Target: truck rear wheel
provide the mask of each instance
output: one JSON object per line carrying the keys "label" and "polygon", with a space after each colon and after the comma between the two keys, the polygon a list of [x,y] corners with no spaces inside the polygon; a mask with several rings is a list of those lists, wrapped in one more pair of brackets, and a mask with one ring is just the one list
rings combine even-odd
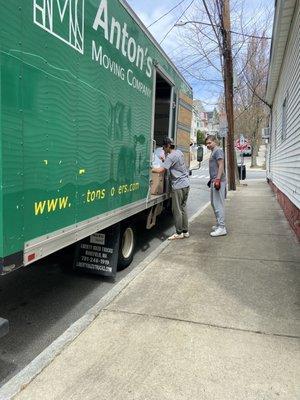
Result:
{"label": "truck rear wheel", "polygon": [[133,259],[135,243],[135,234],[132,225],[124,225],[121,229],[120,238],[120,242],[118,258],[118,265],[117,270],[119,271],[124,269],[130,265]]}

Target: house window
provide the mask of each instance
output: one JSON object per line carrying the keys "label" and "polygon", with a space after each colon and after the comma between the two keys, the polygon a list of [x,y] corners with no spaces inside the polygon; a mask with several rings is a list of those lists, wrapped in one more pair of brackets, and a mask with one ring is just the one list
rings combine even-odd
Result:
{"label": "house window", "polygon": [[286,96],[282,105],[282,134],[281,132],[282,140],[284,140],[286,138],[287,132],[286,133],[287,125],[287,104],[288,96]]}

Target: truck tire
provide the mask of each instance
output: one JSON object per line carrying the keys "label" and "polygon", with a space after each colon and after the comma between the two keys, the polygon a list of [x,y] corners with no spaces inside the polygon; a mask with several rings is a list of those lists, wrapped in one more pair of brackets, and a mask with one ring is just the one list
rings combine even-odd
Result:
{"label": "truck tire", "polygon": [[120,271],[128,267],[131,263],[133,259],[135,244],[135,232],[132,225],[128,224],[126,224],[121,227],[120,237],[120,241],[118,257],[118,265],[117,270]]}

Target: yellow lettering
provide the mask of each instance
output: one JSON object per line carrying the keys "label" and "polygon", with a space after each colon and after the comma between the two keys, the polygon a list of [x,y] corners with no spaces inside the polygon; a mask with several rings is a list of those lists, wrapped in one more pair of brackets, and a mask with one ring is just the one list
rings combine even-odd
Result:
{"label": "yellow lettering", "polygon": [[91,201],[94,202],[96,196],[96,192],[94,191],[92,191],[91,194]]}
{"label": "yellow lettering", "polygon": [[35,202],[35,215],[43,214],[46,204],[46,201],[42,201],[38,202]]}
{"label": "yellow lettering", "polygon": [[91,191],[89,188],[88,191],[86,193],[86,199],[88,203],[93,202],[96,200],[101,200],[105,198],[106,196],[106,189],[96,189]]}
{"label": "yellow lettering", "polygon": [[87,195],[87,202],[90,202],[90,192],[91,194],[90,190],[88,190]]}
{"label": "yellow lettering", "polygon": [[45,200],[43,201],[35,202],[34,207],[34,211],[36,216],[41,215],[45,213],[49,213],[64,209],[71,206],[71,205],[68,201],[68,196],[64,197],[62,197],[58,198]]}
{"label": "yellow lettering", "polygon": [[48,212],[50,212],[55,211],[57,206],[58,201],[57,197],[56,199],[47,200],[47,204]]}
{"label": "yellow lettering", "polygon": [[59,209],[63,209],[67,207],[68,203],[68,197],[62,197],[64,198],[59,198]]}

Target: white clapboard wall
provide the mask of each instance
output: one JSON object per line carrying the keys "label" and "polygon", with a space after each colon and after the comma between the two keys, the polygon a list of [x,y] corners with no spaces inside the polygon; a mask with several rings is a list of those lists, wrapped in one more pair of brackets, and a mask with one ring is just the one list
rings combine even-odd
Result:
{"label": "white clapboard wall", "polygon": [[[300,209],[300,10],[299,1],[281,1],[277,2],[281,3],[282,9],[277,11],[273,34],[272,53],[267,96],[267,100],[272,103],[271,130],[270,145],[268,150],[267,171],[269,179]],[[290,12],[290,22],[287,23],[287,16]]]}

